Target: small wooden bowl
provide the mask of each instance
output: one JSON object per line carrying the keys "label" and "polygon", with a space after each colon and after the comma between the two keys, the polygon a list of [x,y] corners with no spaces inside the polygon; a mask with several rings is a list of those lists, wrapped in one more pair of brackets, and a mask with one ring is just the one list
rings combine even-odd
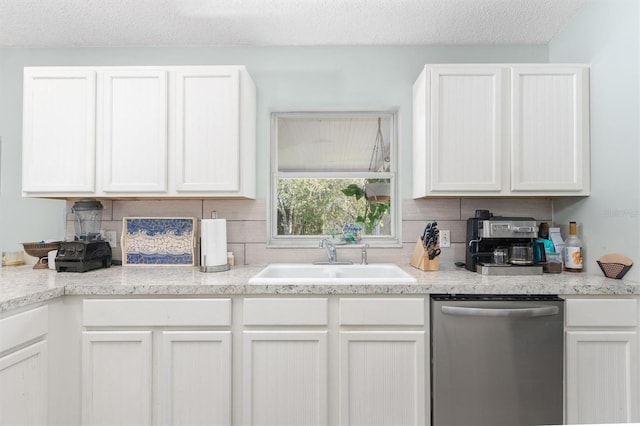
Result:
{"label": "small wooden bowl", "polygon": [[22,243],[25,251],[28,255],[39,258],[39,261],[34,265],[33,269],[43,269],[48,268],[48,252],[59,248],[60,241],[55,242],[41,243],[36,242]]}

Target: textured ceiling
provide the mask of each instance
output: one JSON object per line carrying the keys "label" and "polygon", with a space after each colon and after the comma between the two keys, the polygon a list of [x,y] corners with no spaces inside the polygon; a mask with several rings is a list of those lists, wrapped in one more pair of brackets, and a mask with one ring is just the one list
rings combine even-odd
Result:
{"label": "textured ceiling", "polygon": [[151,46],[202,45],[222,46],[242,45],[435,45],[486,44],[547,44],[588,0],[0,0],[0,46],[11,47]]}

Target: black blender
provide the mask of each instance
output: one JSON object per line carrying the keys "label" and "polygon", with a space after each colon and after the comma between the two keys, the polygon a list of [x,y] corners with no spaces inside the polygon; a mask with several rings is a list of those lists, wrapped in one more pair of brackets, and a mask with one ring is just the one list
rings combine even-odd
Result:
{"label": "black blender", "polygon": [[56,270],[60,272],[85,272],[90,270],[111,267],[112,253],[110,244],[102,239],[100,232],[103,206],[98,200],[81,200],[74,203],[71,210],[75,216],[74,221],[75,235],[73,241],[66,241],[61,243],[55,260]]}

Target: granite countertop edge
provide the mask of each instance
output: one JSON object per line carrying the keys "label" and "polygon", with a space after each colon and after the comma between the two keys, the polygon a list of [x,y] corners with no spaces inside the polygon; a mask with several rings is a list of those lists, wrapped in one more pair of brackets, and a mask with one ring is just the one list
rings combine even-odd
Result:
{"label": "granite countertop edge", "polygon": [[432,271],[422,271],[407,265],[398,265],[417,279],[415,284],[391,284],[387,283],[365,284],[300,284],[293,282],[253,285],[248,284],[249,279],[260,271],[265,265],[255,266],[236,266],[229,271],[218,273],[203,273],[193,267],[114,267],[81,273],[58,273],[52,270],[34,270],[27,266],[0,268],[0,313],[49,301],[64,295],[93,296],[201,296],[267,295],[420,295],[442,293],[471,294],[546,294],[569,295],[640,295],[640,283],[631,281],[610,279],[600,275],[566,273],[529,276],[484,276],[459,269]]}

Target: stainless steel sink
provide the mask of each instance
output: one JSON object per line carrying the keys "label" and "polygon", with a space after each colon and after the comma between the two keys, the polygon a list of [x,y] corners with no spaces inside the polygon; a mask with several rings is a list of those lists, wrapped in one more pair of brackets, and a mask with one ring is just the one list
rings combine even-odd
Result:
{"label": "stainless steel sink", "polygon": [[378,283],[393,284],[400,284],[415,283],[416,279],[395,264],[344,265],[281,264],[270,264],[249,280],[249,284],[267,284],[290,283],[313,284],[374,284]]}

